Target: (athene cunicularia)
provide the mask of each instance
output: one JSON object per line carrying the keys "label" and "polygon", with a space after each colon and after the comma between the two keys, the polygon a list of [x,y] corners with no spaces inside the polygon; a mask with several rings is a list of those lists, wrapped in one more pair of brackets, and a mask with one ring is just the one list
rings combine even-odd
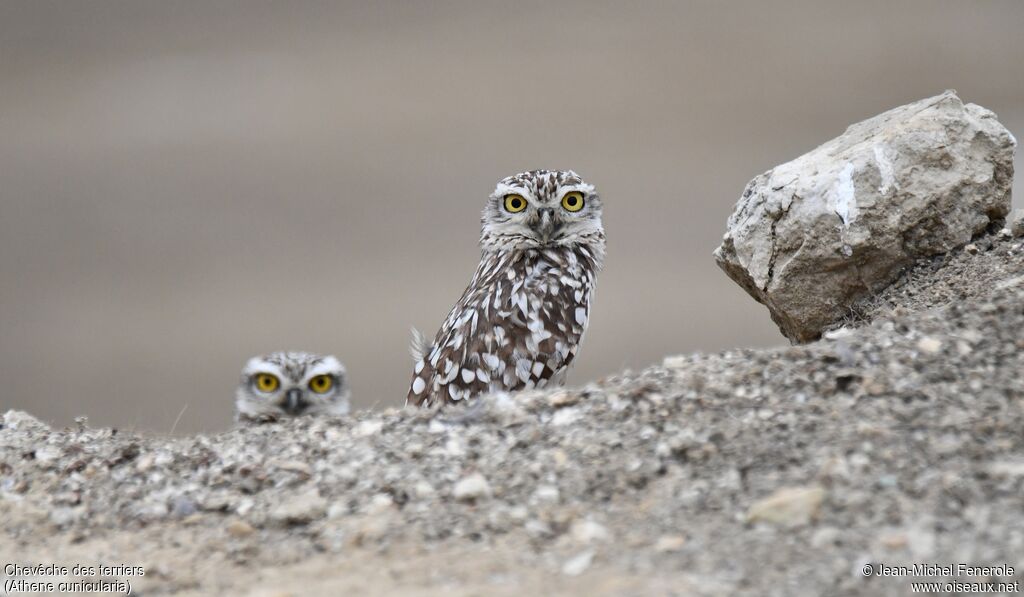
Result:
{"label": "(athene cunicularia)", "polygon": [[571,171],[534,170],[502,179],[488,199],[482,215],[481,259],[472,280],[430,344],[414,331],[412,353],[416,362],[407,404],[422,405],[466,400],[482,393],[538,388],[562,383],[587,327],[596,275],[603,264],[605,245],[601,201],[593,187]]}
{"label": "(athene cunicularia)", "polygon": [[236,391],[236,420],[244,422],[263,422],[301,415],[346,415],[349,411],[350,392],[345,368],[335,356],[322,356],[301,352],[275,352],[268,355],[252,357],[242,371],[241,381]]}

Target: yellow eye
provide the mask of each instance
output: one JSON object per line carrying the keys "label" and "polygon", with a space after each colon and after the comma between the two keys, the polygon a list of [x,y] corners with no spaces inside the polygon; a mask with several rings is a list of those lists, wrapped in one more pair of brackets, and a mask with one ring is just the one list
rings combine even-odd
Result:
{"label": "yellow eye", "polygon": [[258,390],[265,393],[274,392],[279,386],[279,381],[277,377],[271,374],[261,373],[255,377],[255,384]]}
{"label": "yellow eye", "polygon": [[525,198],[517,194],[512,194],[504,196],[504,206],[507,211],[511,213],[517,213],[523,211],[527,206],[527,202]]}
{"label": "yellow eye", "polygon": [[584,197],[582,193],[577,191],[572,191],[564,195],[561,203],[563,208],[571,212],[579,212],[584,206]]}
{"label": "yellow eye", "polygon": [[329,375],[318,375],[310,380],[309,385],[310,390],[319,394],[323,394],[329,391],[333,386],[333,378]]}

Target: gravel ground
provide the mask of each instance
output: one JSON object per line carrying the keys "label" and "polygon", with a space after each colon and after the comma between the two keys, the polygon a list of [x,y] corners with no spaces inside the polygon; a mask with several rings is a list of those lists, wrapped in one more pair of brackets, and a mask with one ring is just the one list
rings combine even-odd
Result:
{"label": "gravel ground", "polygon": [[863,577],[862,568],[920,564],[1013,566],[998,580],[1020,583],[1024,566],[1024,274],[1021,241],[993,235],[977,240],[974,249],[922,264],[859,313],[856,329],[838,329],[812,345],[672,357],[641,372],[625,372],[576,389],[490,397],[464,409],[364,412],[342,420],[299,420],[186,438],[152,437],[89,427],[55,430],[21,412],[7,412],[0,432],[0,564],[141,565],[144,577],[123,570],[101,571],[90,580],[130,581],[134,595],[213,595],[454,594],[903,595],[915,581],[981,582],[989,576]]}
{"label": "gravel ground", "polygon": [[[976,239],[966,247],[928,259],[924,259],[878,295],[853,308],[850,323],[869,322],[882,317],[895,317],[912,312],[938,307],[949,303],[975,301],[989,294],[995,286],[1024,274],[1022,239],[1014,239],[1009,230],[995,227],[991,233]],[[1019,232],[1024,236],[1024,226]]]}

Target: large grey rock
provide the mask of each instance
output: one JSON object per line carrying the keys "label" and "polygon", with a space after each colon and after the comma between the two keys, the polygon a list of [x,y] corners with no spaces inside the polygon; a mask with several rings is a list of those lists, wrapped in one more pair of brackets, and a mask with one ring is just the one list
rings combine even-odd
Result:
{"label": "large grey rock", "polygon": [[714,253],[720,267],[758,301],[765,304],[784,335],[794,342],[817,340],[824,328],[848,315],[853,304],[885,288],[915,259],[946,252],[963,244],[1009,212],[1015,139],[989,110],[973,104],[964,105],[953,90],[940,95],[905,105],[849,127],[845,133],[808,153],[756,177],[748,185],[730,217],[722,244]]}

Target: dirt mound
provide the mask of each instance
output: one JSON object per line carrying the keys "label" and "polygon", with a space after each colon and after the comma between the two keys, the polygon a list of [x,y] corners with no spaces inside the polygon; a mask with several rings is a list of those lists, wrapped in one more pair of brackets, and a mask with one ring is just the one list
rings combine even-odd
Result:
{"label": "dirt mound", "polygon": [[[958,574],[956,565],[1018,565],[1016,570],[977,571],[1019,583],[1024,531],[1024,284],[1021,241],[989,236],[944,259],[919,265],[857,315],[860,328],[835,330],[813,345],[674,357],[639,373],[623,373],[578,389],[487,398],[468,408],[425,411],[360,412],[348,419],[296,421],[189,438],[144,437],[100,428],[51,429],[22,413],[7,412],[0,433],[0,563],[143,566],[141,578],[113,569],[110,580],[130,580],[134,594],[495,594],[591,592],[602,594],[907,594],[913,581],[982,582],[993,578]],[[915,563],[955,567],[926,577],[863,576]]]}

